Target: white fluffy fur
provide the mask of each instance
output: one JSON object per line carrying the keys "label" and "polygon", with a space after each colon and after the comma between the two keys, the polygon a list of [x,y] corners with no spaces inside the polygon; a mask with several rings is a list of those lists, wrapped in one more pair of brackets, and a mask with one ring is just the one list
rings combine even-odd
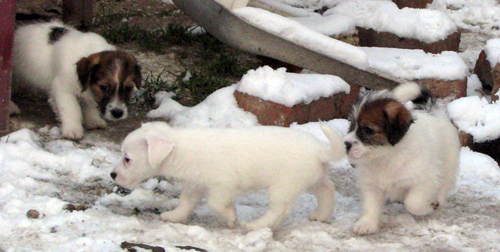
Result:
{"label": "white fluffy fur", "polygon": [[287,216],[300,194],[307,190],[318,198],[318,208],[308,216],[311,220],[328,221],[334,209],[335,189],[333,182],[327,178],[326,162],[337,160],[345,155],[345,149],[341,136],[325,126],[321,127],[331,142],[331,145],[320,142],[310,134],[283,127],[264,126],[235,129],[215,129],[211,128],[195,129],[186,129],[172,128],[165,123],[157,122],[145,124],[127,136],[122,145],[123,161],[110,173],[117,183],[126,187],[133,187],[145,179],[160,175],[177,178],[184,183],[179,205],[175,209],[161,214],[161,220],[175,222],[185,222],[201,200],[206,196],[208,205],[218,214],[224,218],[231,228],[236,222],[236,213],[233,201],[238,195],[250,190],[269,189],[269,209],[264,216],[253,222],[244,225],[246,229],[251,230],[267,227],[274,229]]}
{"label": "white fluffy fur", "polygon": [[[383,205],[387,202],[402,202],[410,213],[417,215],[426,215],[431,213],[435,208],[444,206],[449,192],[454,189],[458,173],[459,166],[460,144],[457,131],[443,109],[435,108],[431,111],[413,110],[412,115],[415,120],[402,140],[395,145],[368,146],[361,143],[354,132],[350,132],[343,140],[353,144],[348,154],[349,160],[355,165],[358,172],[358,184],[361,194],[362,213],[360,219],[354,224],[353,232],[360,235],[373,233],[377,232]],[[398,89],[394,98],[401,100],[417,98],[419,90],[414,85],[408,85],[406,90]],[[397,97],[401,94],[405,94],[401,97]]]}
{"label": "white fluffy fur", "polygon": [[[105,128],[107,123],[101,117],[95,101],[90,90],[82,93],[81,86],[76,73],[76,61],[91,54],[107,50],[117,50],[114,46],[107,43],[104,38],[94,33],[82,33],[69,26],[64,25],[60,20],[51,22],[20,26],[15,33],[13,56],[13,80],[16,85],[31,85],[46,92],[49,96],[49,101],[53,109],[57,113],[62,124],[62,133],[64,137],[71,139],[81,139],[84,133],[82,122],[89,128]],[[50,30],[52,26],[64,27],[71,31],[61,37],[54,45],[48,44]],[[11,104],[15,112],[19,112],[18,108]]]}

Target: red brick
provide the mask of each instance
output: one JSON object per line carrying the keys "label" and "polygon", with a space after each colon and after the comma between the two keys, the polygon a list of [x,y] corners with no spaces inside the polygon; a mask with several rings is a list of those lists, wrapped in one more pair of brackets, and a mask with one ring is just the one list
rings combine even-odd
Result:
{"label": "red brick", "polygon": [[434,1],[432,0],[392,0],[392,2],[393,2],[401,9],[406,7],[413,8],[425,9],[427,6],[427,5],[432,3]]}
{"label": "red brick", "polygon": [[359,93],[359,86],[351,86],[351,90],[350,94],[340,93],[325,98],[321,98],[308,104],[301,103],[290,107],[270,101],[263,100],[257,97],[236,91],[234,94],[239,107],[256,115],[260,124],[265,125],[269,125],[288,126],[295,122],[301,124],[314,121],[325,120],[330,120],[336,118],[346,118],[350,111],[351,107]]}
{"label": "red brick", "polygon": [[439,41],[432,43],[425,43],[415,39],[398,37],[397,35],[387,32],[378,32],[372,29],[368,29],[360,27],[357,27],[359,40],[359,45],[369,47],[387,47],[391,48],[412,49],[421,49],[426,52],[436,54],[440,53],[444,51],[453,51],[458,52],[459,48],[460,40],[461,33],[458,31],[450,35],[444,40]]}
{"label": "red brick", "polygon": [[423,86],[430,90],[433,94],[440,98],[445,98],[451,96],[449,95],[453,95],[457,98],[465,97],[467,94],[467,78],[465,78],[461,80],[446,80],[430,79],[426,79],[412,80]]}

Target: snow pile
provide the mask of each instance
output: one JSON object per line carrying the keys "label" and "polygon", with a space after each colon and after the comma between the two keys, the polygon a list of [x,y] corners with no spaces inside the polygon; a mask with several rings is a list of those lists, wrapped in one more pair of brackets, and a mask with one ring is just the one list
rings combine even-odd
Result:
{"label": "snow pile", "polygon": [[322,97],[328,97],[337,93],[343,92],[348,94],[350,91],[350,86],[343,80],[337,76],[316,74],[303,74],[287,73],[285,68],[274,70],[268,66],[264,66],[255,70],[248,71],[242,78],[237,89],[238,91],[266,100],[285,105],[291,107],[300,103],[308,104]]}
{"label": "snow pile", "polygon": [[404,38],[412,38],[427,43],[433,43],[444,39],[458,30],[455,23],[442,12],[433,10],[407,8],[399,9],[394,2],[386,1],[363,1],[357,0],[355,1],[346,1],[339,4],[335,7],[325,12],[325,15],[345,15],[350,17],[355,21],[357,26],[372,29],[379,32],[389,32]]}
{"label": "snow pile", "polygon": [[244,20],[261,29],[282,38],[324,55],[329,56],[339,61],[355,66],[360,69],[366,69],[367,65],[367,61],[366,54],[360,49],[351,45],[331,38],[308,28],[295,21],[262,9],[248,7],[234,10],[234,13]]}
{"label": "snow pile", "polygon": [[158,108],[148,112],[147,116],[153,118],[163,118],[169,121],[172,126],[187,127],[240,127],[256,125],[257,121],[256,116],[249,112],[247,112],[237,106],[236,100],[233,95],[237,85],[235,85],[220,89],[208,96],[205,101],[191,108],[183,106],[171,98],[173,95],[166,92],[157,93],[155,97]]}
{"label": "snow pile", "polygon": [[439,54],[434,54],[426,53],[422,50],[414,50],[390,48],[365,47],[361,48],[368,54],[369,67],[391,75],[397,77],[409,80],[431,78],[445,80],[455,80],[464,79],[468,73],[468,68],[460,57],[456,52],[446,51]]}
{"label": "snow pile", "polygon": [[304,26],[310,29],[318,32],[328,36],[334,36],[339,35],[352,34],[356,32],[355,25],[355,21],[351,18],[346,16],[340,15],[335,15],[321,16],[317,16],[303,17],[290,17],[290,19],[298,22]]}
{"label": "snow pile", "polygon": [[484,142],[490,140],[494,140],[500,137],[500,104],[496,103],[489,103],[487,99],[476,96],[471,96],[458,99],[452,102],[448,106],[448,112],[452,120],[459,128],[461,130],[472,135],[475,142]]}
{"label": "snow pile", "polygon": [[487,56],[487,60],[489,61],[492,68],[493,68],[496,66],[500,59],[500,39],[490,39],[492,40],[488,40],[484,49]]}

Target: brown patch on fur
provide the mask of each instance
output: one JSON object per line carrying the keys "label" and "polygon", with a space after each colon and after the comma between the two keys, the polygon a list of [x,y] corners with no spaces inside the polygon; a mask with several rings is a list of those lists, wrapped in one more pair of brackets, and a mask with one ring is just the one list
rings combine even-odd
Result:
{"label": "brown patch on fur", "polygon": [[139,66],[134,56],[125,52],[119,51],[105,51],[96,53],[84,58],[77,62],[77,71],[78,77],[82,86],[82,92],[90,88],[95,97],[97,102],[107,102],[115,95],[117,87],[119,87],[118,92],[119,99],[127,103],[130,98],[135,85],[139,89],[142,82],[142,78]]}
{"label": "brown patch on fur", "polygon": [[385,145],[389,144],[394,145],[398,143],[405,135],[413,121],[411,114],[402,104],[392,99],[387,98],[373,101],[366,104],[361,109],[357,122],[356,134],[360,141],[368,145]]}

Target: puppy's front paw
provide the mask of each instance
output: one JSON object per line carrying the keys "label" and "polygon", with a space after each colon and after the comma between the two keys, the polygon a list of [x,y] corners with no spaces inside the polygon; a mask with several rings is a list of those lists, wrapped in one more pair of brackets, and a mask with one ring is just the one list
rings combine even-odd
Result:
{"label": "puppy's front paw", "polygon": [[178,211],[172,210],[173,211],[168,211],[164,212],[160,215],[160,219],[163,221],[168,222],[180,223],[184,223],[187,221],[188,217],[187,215]]}
{"label": "puppy's front paw", "polygon": [[99,129],[97,128],[103,129],[107,127],[107,122],[99,116],[94,116],[92,117],[85,117],[84,120],[84,125],[86,129]]}
{"label": "puppy's front paw", "polygon": [[329,220],[331,216],[329,215],[321,214],[315,211],[316,212],[312,212],[308,215],[308,219],[311,221],[314,221],[325,222]]}
{"label": "puppy's front paw", "polygon": [[77,140],[82,139],[84,135],[84,131],[82,125],[68,126],[63,125],[62,128],[62,134],[64,138],[72,140]]}
{"label": "puppy's front paw", "polygon": [[378,230],[378,221],[370,218],[363,217],[355,223],[353,227],[353,232],[358,235],[364,235],[376,233]]}
{"label": "puppy's front paw", "polygon": [[240,221],[239,224],[241,226],[247,231],[252,231],[257,230],[264,227],[262,225],[255,223],[257,222],[252,222]]}

